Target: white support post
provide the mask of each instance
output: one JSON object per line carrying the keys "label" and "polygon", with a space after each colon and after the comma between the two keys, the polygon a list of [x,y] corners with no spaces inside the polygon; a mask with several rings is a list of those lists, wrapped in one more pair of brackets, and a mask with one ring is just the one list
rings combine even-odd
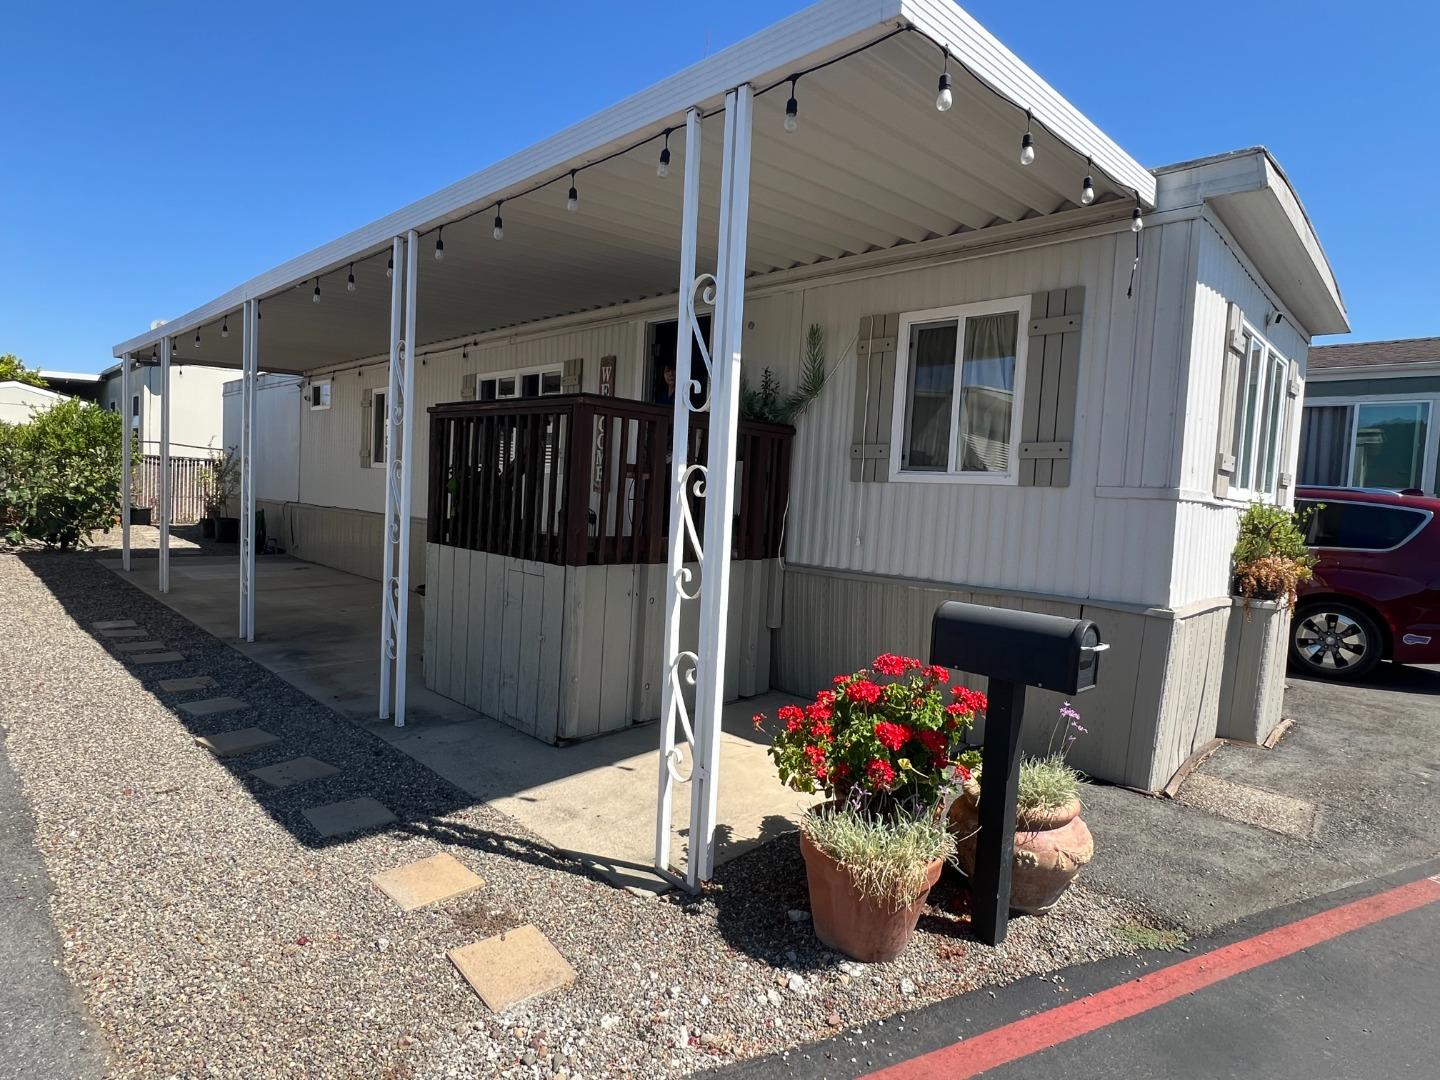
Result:
{"label": "white support post", "polygon": [[[660,873],[669,875],[673,784],[689,779],[680,773],[683,757],[676,744],[677,727],[694,755],[694,734],[685,700],[685,686],[695,684],[696,654],[681,649],[682,604],[699,598],[685,564],[687,539],[695,534],[687,493],[694,479],[703,482],[704,466],[688,467],[689,415],[695,405],[692,390],[692,354],[697,343],[708,370],[707,343],[699,337],[695,309],[696,277],[695,271],[699,209],[702,134],[700,112],[693,107],[687,112],[684,167],[675,392],[670,460],[670,492],[664,653],[663,657],[659,776],[654,866]],[[699,543],[693,545],[697,555],[701,554]]]}
{"label": "white support post", "polygon": [[171,506],[170,449],[169,445],[171,400],[170,372],[172,343],[168,334],[160,342],[161,403],[159,465],[159,507],[158,588],[162,594],[170,592],[169,540],[170,536]]}
{"label": "white support post", "polygon": [[693,889],[713,874],[729,598],[745,277],[752,126],[752,89],[747,83],[726,94],[716,286],[708,443],[704,549],[710,557],[701,592],[698,682],[696,700],[696,746],[687,880]]}
{"label": "white support post", "polygon": [[413,356],[416,333],[419,239],[411,230],[402,242],[397,236],[392,243],[391,343],[389,373],[385,402],[384,446],[386,481],[386,504],[383,541],[380,718],[394,717],[395,727],[404,727],[406,712],[409,590],[410,586],[410,511],[413,487],[413,444],[414,426],[411,415],[415,381]]}
{"label": "white support post", "polygon": [[242,308],[242,379],[240,441],[239,448],[241,476],[240,506],[239,510],[241,522],[239,562],[240,593],[239,600],[239,637],[253,643],[255,635],[255,550],[254,511],[255,497],[254,460],[255,386],[258,363],[258,300],[246,300]]}
{"label": "white support post", "polygon": [[124,571],[129,572],[131,568],[131,541],[130,522],[132,506],[132,454],[133,422],[130,401],[131,396],[130,379],[132,361],[130,353],[124,353],[121,360],[120,387],[120,413],[122,420],[121,534],[122,538],[122,566]]}

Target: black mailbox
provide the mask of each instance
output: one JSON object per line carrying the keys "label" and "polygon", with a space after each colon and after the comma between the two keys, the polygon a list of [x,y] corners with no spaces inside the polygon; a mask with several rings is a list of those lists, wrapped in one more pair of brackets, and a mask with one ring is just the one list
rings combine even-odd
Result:
{"label": "black mailbox", "polygon": [[1100,653],[1107,649],[1093,621],[958,602],[942,604],[933,618],[931,663],[988,677],[984,745],[982,749],[979,831],[971,890],[972,919],[977,937],[996,946],[1006,938],[1013,865],[1021,732],[1026,687],[1032,686],[1072,696],[1097,684]]}
{"label": "black mailbox", "polygon": [[1004,680],[1066,694],[1077,694],[1096,685],[1100,653],[1109,647],[1100,641],[1099,631],[1092,621],[952,601],[942,604],[933,618],[931,662],[983,675],[993,680]]}

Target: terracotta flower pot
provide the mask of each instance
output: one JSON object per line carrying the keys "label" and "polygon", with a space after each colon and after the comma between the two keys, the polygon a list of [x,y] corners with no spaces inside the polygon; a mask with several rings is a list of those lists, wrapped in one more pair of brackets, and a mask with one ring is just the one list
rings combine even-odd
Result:
{"label": "terracotta flower pot", "polygon": [[[1043,914],[1051,909],[1083,866],[1091,861],[1094,852],[1093,837],[1080,816],[1081,804],[1076,798],[1064,807],[1054,810],[1018,814],[1013,858],[1010,906],[1012,910],[1030,914]],[[950,828],[957,838],[957,862],[968,877],[973,876],[979,821],[979,786],[971,782],[953,803],[949,813]]]}
{"label": "terracotta flower pot", "polygon": [[826,945],[860,962],[872,963],[892,960],[902,952],[913,932],[931,889],[940,876],[944,860],[937,859],[927,868],[925,889],[909,906],[896,911],[861,895],[848,872],[833,859],[818,848],[802,832],[801,847],[806,866],[813,924],[817,937]]}

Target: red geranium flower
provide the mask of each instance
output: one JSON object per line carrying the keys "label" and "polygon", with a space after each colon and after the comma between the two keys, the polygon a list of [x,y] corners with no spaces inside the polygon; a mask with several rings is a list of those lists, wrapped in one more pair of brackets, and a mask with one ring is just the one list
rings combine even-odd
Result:
{"label": "red geranium flower", "polygon": [[819,767],[823,764],[826,756],[825,750],[818,745],[812,744],[806,746],[804,751],[812,766]]}
{"label": "red geranium flower", "polygon": [[816,697],[816,704],[824,706],[832,706],[835,702],[838,696],[831,690],[821,690]]}
{"label": "red geranium flower", "polygon": [[766,719],[765,713],[757,713],[752,716],[752,721],[756,729],[760,729]]}
{"label": "red geranium flower", "polygon": [[888,789],[893,783],[896,775],[893,767],[886,761],[875,759],[867,765],[867,777],[881,789]]}
{"label": "red geranium flower", "polygon": [[889,676],[898,676],[904,674],[906,667],[906,660],[899,656],[887,653],[876,657],[872,665],[874,670],[879,674]]}
{"label": "red geranium flower", "polygon": [[792,704],[787,704],[780,707],[777,711],[777,715],[780,720],[787,721],[793,719],[802,719],[804,715],[803,711],[799,706]]}
{"label": "red geranium flower", "polygon": [[827,722],[819,721],[812,721],[810,729],[812,736],[818,739],[827,739],[832,735],[833,731],[832,725]]}
{"label": "red geranium flower", "polygon": [[805,714],[812,722],[828,721],[831,717],[833,713],[832,708],[827,704],[814,703],[806,707]]}
{"label": "red geranium flower", "polygon": [[971,779],[971,770],[964,765],[957,764],[955,774],[964,784]]}
{"label": "red geranium flower", "polygon": [[951,691],[956,703],[962,706],[964,712],[971,713],[985,710],[988,704],[986,695],[963,686],[953,686]]}
{"label": "red geranium flower", "polygon": [[865,704],[873,704],[880,698],[883,688],[869,679],[860,679],[847,686],[845,692],[847,697],[852,701]]}
{"label": "red geranium flower", "polygon": [[942,683],[948,683],[949,679],[949,670],[942,665],[936,664],[927,668],[925,673],[932,679]]}
{"label": "red geranium flower", "polygon": [[932,730],[922,730],[917,733],[916,738],[931,754],[938,755],[943,754],[948,745],[948,741],[941,732]]}
{"label": "red geranium flower", "polygon": [[876,738],[891,751],[899,751],[911,737],[912,732],[907,726],[886,721],[876,724],[875,729]]}

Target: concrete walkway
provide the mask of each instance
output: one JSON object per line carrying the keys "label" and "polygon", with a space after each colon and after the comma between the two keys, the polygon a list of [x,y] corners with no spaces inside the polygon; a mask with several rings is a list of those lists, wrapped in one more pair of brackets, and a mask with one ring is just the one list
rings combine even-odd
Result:
{"label": "concrete walkway", "polygon": [[[108,555],[104,564],[147,593],[315,699],[331,707],[562,850],[582,856],[618,883],[653,889],[660,882],[652,873],[659,734],[653,723],[563,748],[551,747],[423,687],[423,597],[411,596],[408,706],[405,728],[377,719],[380,583],[288,557],[267,557],[257,562],[257,640],[250,644],[237,639],[238,571],[235,558],[192,556],[171,560],[171,593],[159,595],[154,561],[137,562],[127,576]],[[720,840],[717,861],[723,862],[792,827],[811,800],[783,787],[749,720],[755,711],[772,712],[789,697],[769,695],[726,707],[721,751]],[[673,858],[684,856],[689,802],[689,784],[676,788]]]}
{"label": "concrete walkway", "polygon": [[0,867],[5,868],[0,891],[0,1048],[0,1078],[19,1080],[55,1077],[88,1080],[104,1076],[106,1061],[103,1042],[90,1023],[79,998],[60,967],[61,944],[51,922],[47,899],[53,888],[39,853],[34,848],[31,818],[0,739]]}

